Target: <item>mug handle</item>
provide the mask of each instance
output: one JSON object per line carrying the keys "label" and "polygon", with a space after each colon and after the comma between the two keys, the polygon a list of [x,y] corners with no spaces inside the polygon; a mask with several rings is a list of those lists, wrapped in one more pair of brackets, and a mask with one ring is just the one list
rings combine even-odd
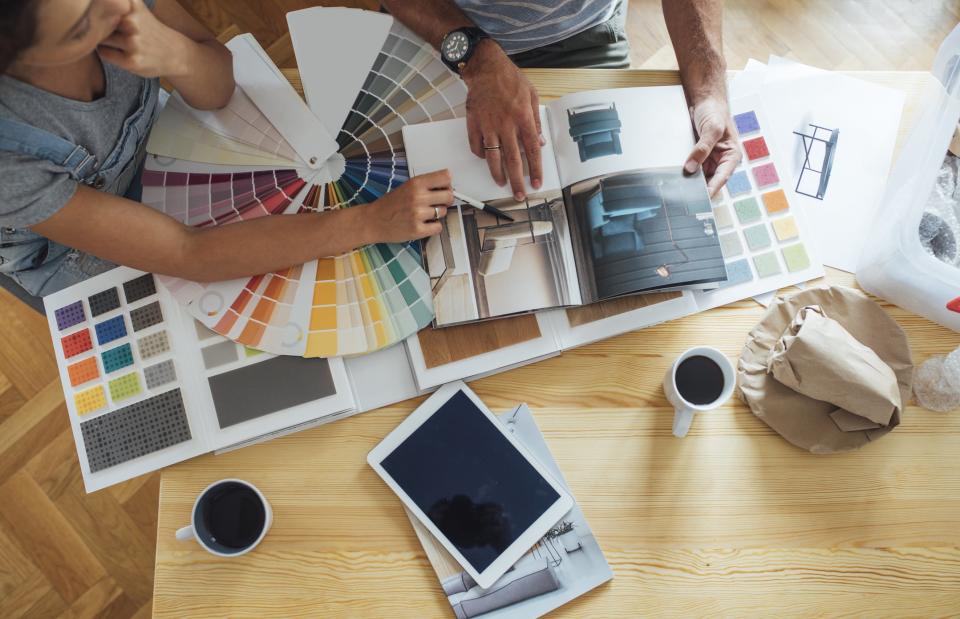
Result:
{"label": "mug handle", "polygon": [[177,530],[175,536],[178,541],[187,541],[195,538],[195,533],[194,529],[192,525],[188,525]]}
{"label": "mug handle", "polygon": [[687,408],[676,408],[673,423],[673,436],[680,438],[686,436],[690,428],[694,413],[693,409]]}

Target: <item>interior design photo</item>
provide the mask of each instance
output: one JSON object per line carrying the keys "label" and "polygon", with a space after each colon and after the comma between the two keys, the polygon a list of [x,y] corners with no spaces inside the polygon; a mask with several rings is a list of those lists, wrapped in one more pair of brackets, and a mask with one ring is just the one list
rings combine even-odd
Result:
{"label": "interior design photo", "polygon": [[570,136],[578,146],[580,161],[584,162],[599,157],[622,154],[622,147],[620,139],[620,131],[622,126],[615,104],[611,103],[590,104],[567,109],[567,115]]}
{"label": "interior design photo", "polygon": [[574,250],[578,255],[578,263],[590,265],[594,278],[581,278],[581,286],[592,287],[583,298],[607,298],[639,289],[668,289],[677,279],[705,283],[721,281],[726,278],[723,256],[718,242],[710,201],[701,177],[685,175],[680,167],[639,170],[602,176],[576,183],[565,190],[567,202],[577,215],[570,218],[577,222]]}
{"label": "interior design photo", "polygon": [[488,203],[515,218],[512,222],[489,213],[471,208],[451,209],[443,223],[442,233],[424,242],[424,259],[433,291],[437,325],[443,325],[569,304],[571,281],[575,281],[564,254],[569,251],[566,216],[561,195],[554,193],[517,202],[509,199],[492,201]]}

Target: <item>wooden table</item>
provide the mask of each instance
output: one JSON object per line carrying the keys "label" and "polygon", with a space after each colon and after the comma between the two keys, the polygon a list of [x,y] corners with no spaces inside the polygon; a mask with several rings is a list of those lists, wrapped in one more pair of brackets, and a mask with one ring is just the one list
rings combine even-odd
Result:
{"label": "wooden table", "polygon": [[[708,343],[737,358],[747,334],[764,310],[753,302],[742,302],[563,353],[559,357],[472,383],[473,388],[496,411],[527,401],[615,573],[614,580],[556,612],[556,617],[737,615],[773,616],[825,614],[930,616],[960,613],[960,413],[938,414],[910,406],[896,431],[858,452],[817,457],[789,445],[737,401],[696,419],[689,436],[681,440],[671,436],[672,412],[662,394],[659,381],[673,358],[689,346]],[[364,462],[367,452],[420,403],[410,401],[223,456],[205,456],[167,469],[162,476],[154,599],[155,617],[447,617],[453,615],[398,500]],[[218,559],[194,545],[174,542],[174,529],[187,523],[196,493],[222,476],[250,479],[268,495],[275,512],[275,525],[257,551],[238,559]],[[532,71],[528,73],[545,97],[591,88],[670,84],[678,82],[674,72]],[[916,363],[960,346],[960,335],[887,304],[886,309],[909,334]],[[919,73],[858,73],[861,77],[902,88],[914,96],[925,78]],[[829,281],[851,285],[853,276],[831,271]],[[913,107],[908,103],[903,129],[912,125]]]}

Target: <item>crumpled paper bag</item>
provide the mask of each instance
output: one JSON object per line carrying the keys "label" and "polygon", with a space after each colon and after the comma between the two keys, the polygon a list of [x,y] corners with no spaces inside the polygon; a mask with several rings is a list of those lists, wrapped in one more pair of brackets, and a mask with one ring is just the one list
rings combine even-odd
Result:
{"label": "crumpled paper bag", "polygon": [[829,414],[839,429],[845,432],[874,429],[887,426],[895,414],[899,419],[902,403],[896,376],[891,368],[872,350],[851,336],[841,324],[825,315],[820,305],[811,305],[801,308],[774,347],[767,361],[768,372],[780,383],[813,399],[830,403],[838,408]]}
{"label": "crumpled paper bag", "polygon": [[913,365],[906,335],[896,322],[876,303],[857,290],[836,286],[810,289],[776,300],[750,333],[738,362],[738,395],[756,416],[791,443],[813,453],[824,454],[854,450],[890,432],[899,422],[899,413],[892,414],[888,425],[872,429],[842,431],[831,416],[838,406],[802,394],[781,383],[768,372],[768,360],[777,343],[802,307],[819,305],[825,314],[835,320],[855,339],[875,352],[893,371],[897,379],[901,402],[908,402],[912,387]]}

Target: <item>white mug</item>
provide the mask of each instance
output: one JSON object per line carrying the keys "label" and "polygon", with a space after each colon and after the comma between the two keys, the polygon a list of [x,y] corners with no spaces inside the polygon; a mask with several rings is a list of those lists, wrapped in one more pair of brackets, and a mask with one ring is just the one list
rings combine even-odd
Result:
{"label": "white mug", "polygon": [[[262,493],[252,483],[238,479],[229,478],[219,480],[209,485],[198,495],[191,512],[191,524],[176,531],[176,538],[181,541],[194,539],[205,549],[212,554],[223,557],[233,557],[245,554],[257,546],[262,540],[272,525],[272,509],[269,503]],[[264,513],[264,522],[261,531],[254,541],[241,548],[236,549],[219,544],[208,533],[202,518],[204,508],[210,505],[210,494],[220,486],[228,484],[240,484],[252,490],[260,500]]]}
{"label": "white mug", "polygon": [[[729,399],[734,389],[736,381],[733,365],[725,355],[715,348],[709,347],[696,347],[687,350],[678,357],[667,371],[663,381],[663,388],[668,401],[676,408],[673,423],[673,434],[677,437],[684,437],[688,432],[693,418],[696,413],[714,409],[719,407]],[[676,372],[682,362],[694,356],[703,356],[715,362],[720,368],[723,374],[723,387],[721,393],[714,401],[703,404],[695,404],[688,401],[679,393],[676,384]]]}

